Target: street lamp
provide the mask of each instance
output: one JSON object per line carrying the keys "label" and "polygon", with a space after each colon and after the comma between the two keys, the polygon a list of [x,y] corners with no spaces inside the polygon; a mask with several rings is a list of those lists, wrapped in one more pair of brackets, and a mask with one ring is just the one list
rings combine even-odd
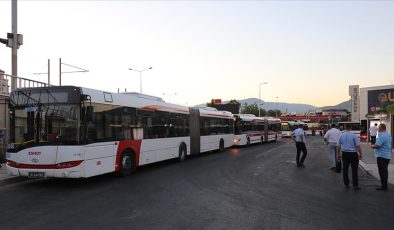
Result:
{"label": "street lamp", "polygon": [[152,67],[147,68],[142,70],[137,70],[130,68],[129,69],[129,70],[139,72],[140,74],[140,93],[142,93],[142,72],[148,70],[152,69]]}
{"label": "street lamp", "polygon": [[276,101],[275,106],[276,104],[275,108],[275,112],[277,118],[278,117],[277,110],[278,112],[277,108],[277,104],[278,96],[276,96]]}
{"label": "street lamp", "polygon": [[262,82],[264,83],[259,83],[259,99],[258,114],[260,118],[260,113],[261,107],[260,109],[261,105],[261,85],[268,84],[268,82]]}

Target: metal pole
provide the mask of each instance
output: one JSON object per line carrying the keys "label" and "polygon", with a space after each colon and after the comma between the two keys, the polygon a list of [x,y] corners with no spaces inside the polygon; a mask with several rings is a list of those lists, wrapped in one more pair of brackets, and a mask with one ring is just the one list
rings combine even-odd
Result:
{"label": "metal pole", "polygon": [[62,75],[61,68],[61,58],[59,58],[59,86],[61,86],[61,73]]}
{"label": "metal pole", "polygon": [[277,101],[278,97],[276,97],[276,107],[275,111],[276,117],[278,117],[277,112]]}
{"label": "metal pole", "polygon": [[142,71],[138,71],[140,72],[140,92],[142,95]]}
{"label": "metal pole", "polygon": [[48,59],[48,86],[50,86],[50,59]]}
{"label": "metal pole", "polygon": [[12,74],[13,76],[11,78],[11,89],[12,91],[16,89],[17,87],[17,80],[16,76],[18,75],[17,70],[17,45],[18,41],[17,36],[17,0],[12,0],[12,31],[13,35],[12,50]]}
{"label": "metal pole", "polygon": [[260,112],[261,108],[260,110],[261,102],[261,84],[259,84],[259,98],[258,113],[259,118],[260,116]]}

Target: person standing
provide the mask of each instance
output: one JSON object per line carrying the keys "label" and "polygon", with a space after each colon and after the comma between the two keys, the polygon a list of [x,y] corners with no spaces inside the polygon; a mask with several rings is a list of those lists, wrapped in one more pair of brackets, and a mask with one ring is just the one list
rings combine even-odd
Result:
{"label": "person standing", "polygon": [[[307,151],[305,143],[305,133],[303,129],[303,125],[299,123],[299,127],[293,131],[292,135],[294,140],[296,144],[297,153],[296,158],[297,167],[305,167],[303,163],[304,163],[307,153]],[[301,151],[303,154],[300,161],[300,155]]]}
{"label": "person standing", "polygon": [[0,168],[2,167],[1,164],[3,163],[2,161],[4,160],[3,157],[5,158],[5,154],[6,150],[5,145],[5,131],[1,129],[0,130]]}
{"label": "person standing", "polygon": [[381,123],[378,127],[379,136],[375,144],[371,144],[371,148],[375,149],[375,156],[377,160],[377,164],[381,181],[381,187],[375,189],[383,191],[388,189],[388,183],[387,185],[388,177],[388,165],[390,161],[391,157],[391,152],[392,148],[391,143],[392,139],[390,135],[386,131],[386,125]]}
{"label": "person standing", "polygon": [[376,138],[378,130],[377,123],[375,123],[373,127],[372,125],[369,130],[370,136],[370,140],[371,144],[375,144],[376,140]]}
{"label": "person standing", "polygon": [[343,165],[343,180],[346,188],[349,188],[349,182],[348,171],[350,164],[352,171],[352,181],[354,190],[359,190],[360,188],[358,182],[358,170],[359,162],[362,158],[362,153],[359,139],[354,133],[350,132],[351,128],[349,124],[345,124],[345,131],[341,135],[338,141],[337,146],[337,160],[342,159]]}
{"label": "person standing", "polygon": [[336,151],[337,145],[339,138],[342,133],[339,129],[337,129],[335,124],[331,124],[330,128],[326,133],[324,136],[324,141],[327,143],[329,152],[329,158],[331,162],[331,170],[335,170],[336,168],[336,161],[337,163],[336,156]]}

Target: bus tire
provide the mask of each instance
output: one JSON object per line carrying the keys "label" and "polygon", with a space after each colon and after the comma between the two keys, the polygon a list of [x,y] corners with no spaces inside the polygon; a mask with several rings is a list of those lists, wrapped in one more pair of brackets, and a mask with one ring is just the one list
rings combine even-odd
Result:
{"label": "bus tire", "polygon": [[122,176],[127,176],[132,174],[136,169],[135,158],[131,151],[127,150],[121,154],[120,162],[120,166],[119,175]]}
{"label": "bus tire", "polygon": [[219,150],[218,148],[219,152],[223,152],[224,150],[224,141],[222,138],[219,143]]}
{"label": "bus tire", "polygon": [[262,135],[261,140],[261,144],[265,143],[264,142],[264,137]]}
{"label": "bus tire", "polygon": [[178,158],[177,157],[178,162],[182,162],[186,160],[187,155],[187,151],[186,146],[183,142],[179,147],[179,151]]}
{"label": "bus tire", "polygon": [[276,142],[278,138],[276,133],[275,138],[274,142],[275,141]]}
{"label": "bus tire", "polygon": [[248,136],[246,146],[250,146],[250,138]]}

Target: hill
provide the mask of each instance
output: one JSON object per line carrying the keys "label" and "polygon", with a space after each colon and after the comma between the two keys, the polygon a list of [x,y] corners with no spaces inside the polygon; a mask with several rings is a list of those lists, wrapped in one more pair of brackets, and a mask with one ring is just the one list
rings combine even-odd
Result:
{"label": "hill", "polygon": [[[349,100],[341,103],[337,105],[331,106],[317,107],[312,105],[299,103],[269,102],[264,101],[257,98],[246,98],[248,99],[239,100],[239,101],[243,106],[246,102],[247,105],[255,104],[259,104],[259,100],[260,101],[261,107],[262,109],[269,110],[275,110],[276,108],[282,112],[282,113],[286,113],[295,112],[299,113],[307,111],[314,111],[318,109],[325,110],[336,109],[340,110],[345,109],[349,110],[349,109],[351,105],[351,101]],[[196,105],[199,106],[203,106],[206,104],[199,104],[201,105]],[[223,101],[223,103],[228,103],[228,101]]]}
{"label": "hill", "polygon": [[346,101],[334,106],[329,106],[321,107],[322,110],[331,110],[329,109],[338,110],[336,109],[341,110],[343,109],[350,110],[351,104],[351,100],[347,100],[349,101]]}

